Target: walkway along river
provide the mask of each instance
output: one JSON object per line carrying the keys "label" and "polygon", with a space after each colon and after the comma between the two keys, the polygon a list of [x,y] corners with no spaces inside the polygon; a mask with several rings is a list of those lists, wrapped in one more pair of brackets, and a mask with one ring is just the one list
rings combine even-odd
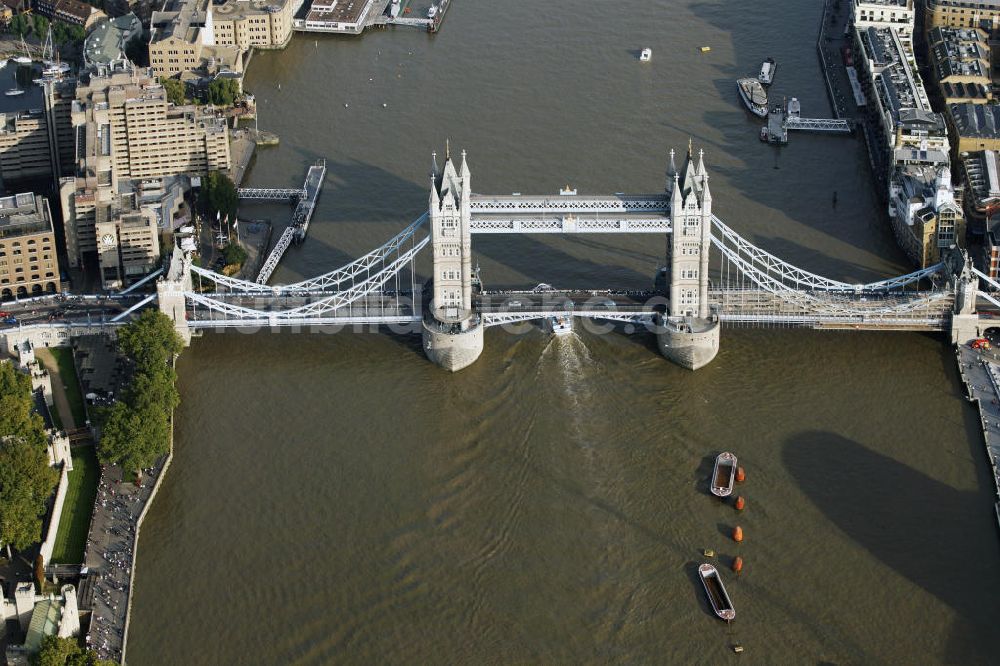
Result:
{"label": "walkway along river", "polygon": [[[575,334],[562,338],[489,332],[484,355],[469,369],[450,376],[425,361],[417,338],[374,334],[206,334],[181,356],[174,462],[144,523],[128,647],[130,664],[264,663],[663,662],[693,663],[732,658],[730,643],[741,642],[754,663],[990,663],[995,655],[992,623],[1000,609],[1000,545],[992,512],[994,486],[984,461],[978,418],[965,399],[951,348],[938,336],[726,328],[720,355],[696,374],[666,363],[645,336]],[[321,273],[378,246],[426,209],[430,152],[450,141],[467,149],[481,192],[662,191],[669,146],[705,145],[717,214],[753,242],[819,274],[862,282],[907,271],[872,191],[864,146],[859,140],[802,135],[780,151],[760,144],[732,84],[771,55],[780,65],[774,95],[795,95],[819,116],[830,112],[813,40],[823,3],[639,2],[575,4],[572,11],[539,12],[537,3],[464,0],[449,11],[448,28],[435,36],[396,29],[353,39],[295,39],[285,52],[256,54],[246,85],[259,100],[260,122],[282,136],[281,147],[259,151],[246,185],[297,187],[304,165],[325,156],[330,172],[305,245],[288,252],[273,281],[287,282]],[[612,237],[477,237],[475,251],[486,286],[648,289],[665,250],[663,241]],[[737,515],[706,493],[712,459],[722,449],[733,449],[748,472],[742,545],[728,539]],[[731,632],[711,615],[695,574],[702,548],[714,548],[738,614]],[[736,554],[746,563],[739,580],[725,569]],[[658,56],[639,66],[637,52],[648,45]]]}

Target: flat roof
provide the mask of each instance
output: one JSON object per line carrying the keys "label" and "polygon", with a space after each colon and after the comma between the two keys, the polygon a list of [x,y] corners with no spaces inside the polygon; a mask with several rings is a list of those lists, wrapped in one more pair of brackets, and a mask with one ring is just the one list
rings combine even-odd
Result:
{"label": "flat roof", "polygon": [[318,21],[338,23],[356,23],[366,9],[374,0],[314,0],[307,15],[306,21]]}

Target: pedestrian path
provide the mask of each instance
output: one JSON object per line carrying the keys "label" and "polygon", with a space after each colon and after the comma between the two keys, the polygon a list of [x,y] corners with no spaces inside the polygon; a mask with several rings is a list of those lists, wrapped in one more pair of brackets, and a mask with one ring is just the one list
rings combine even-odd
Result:
{"label": "pedestrian path", "polygon": [[995,486],[995,513],[1000,526],[1000,362],[1000,358],[991,353],[971,349],[966,344],[957,348],[958,365],[966,390],[967,398],[978,405],[984,443]]}

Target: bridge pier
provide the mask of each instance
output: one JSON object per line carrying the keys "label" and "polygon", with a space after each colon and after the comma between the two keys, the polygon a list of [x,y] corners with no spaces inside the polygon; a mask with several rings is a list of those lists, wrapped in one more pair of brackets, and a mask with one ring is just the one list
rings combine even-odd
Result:
{"label": "bridge pier", "polygon": [[433,318],[425,318],[422,324],[422,340],[425,353],[432,362],[445,369],[454,372],[464,369],[476,361],[482,353],[484,344],[484,328],[479,321],[469,321],[450,325],[435,321]]}
{"label": "bridge pier", "polygon": [[666,359],[690,370],[697,370],[711,362],[716,356],[719,350],[721,325],[717,318],[707,319],[688,317],[680,320],[661,319],[658,323],[656,336],[659,350]]}

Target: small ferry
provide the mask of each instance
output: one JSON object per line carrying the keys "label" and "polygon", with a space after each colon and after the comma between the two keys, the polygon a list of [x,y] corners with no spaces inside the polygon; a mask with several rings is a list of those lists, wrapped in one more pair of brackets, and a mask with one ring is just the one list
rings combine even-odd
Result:
{"label": "small ferry", "polygon": [[723,452],[718,455],[716,459],[713,471],[710,492],[719,497],[726,497],[731,494],[735,480],[737,465],[737,459],[735,455],[729,452]]}
{"label": "small ferry", "polygon": [[776,64],[774,58],[766,58],[762,64],[758,77],[760,83],[767,86],[772,84],[776,68]]}
{"label": "small ferry", "polygon": [[788,117],[792,117],[796,118],[800,117],[801,107],[800,103],[798,99],[793,97],[788,101],[787,108],[787,113]]}
{"label": "small ferry", "polygon": [[567,316],[559,316],[551,318],[550,323],[553,335],[558,336],[562,336],[570,334],[573,330],[571,317]]}
{"label": "small ferry", "polygon": [[766,92],[763,86],[757,79],[749,78],[742,78],[737,81],[739,91],[741,98],[748,109],[757,116],[762,118],[768,116],[768,101]]}
{"label": "small ferry", "polygon": [[641,54],[640,52],[639,60],[643,62],[647,62],[651,60],[652,55],[652,51],[649,47],[642,49]]}
{"label": "small ferry", "polygon": [[431,5],[427,12],[427,18],[432,19],[436,17],[438,12],[438,8],[437,5]]}
{"label": "small ferry", "polygon": [[698,571],[709,601],[714,611],[719,618],[729,622],[735,618],[735,610],[717,569],[712,564],[704,563],[699,566]]}

